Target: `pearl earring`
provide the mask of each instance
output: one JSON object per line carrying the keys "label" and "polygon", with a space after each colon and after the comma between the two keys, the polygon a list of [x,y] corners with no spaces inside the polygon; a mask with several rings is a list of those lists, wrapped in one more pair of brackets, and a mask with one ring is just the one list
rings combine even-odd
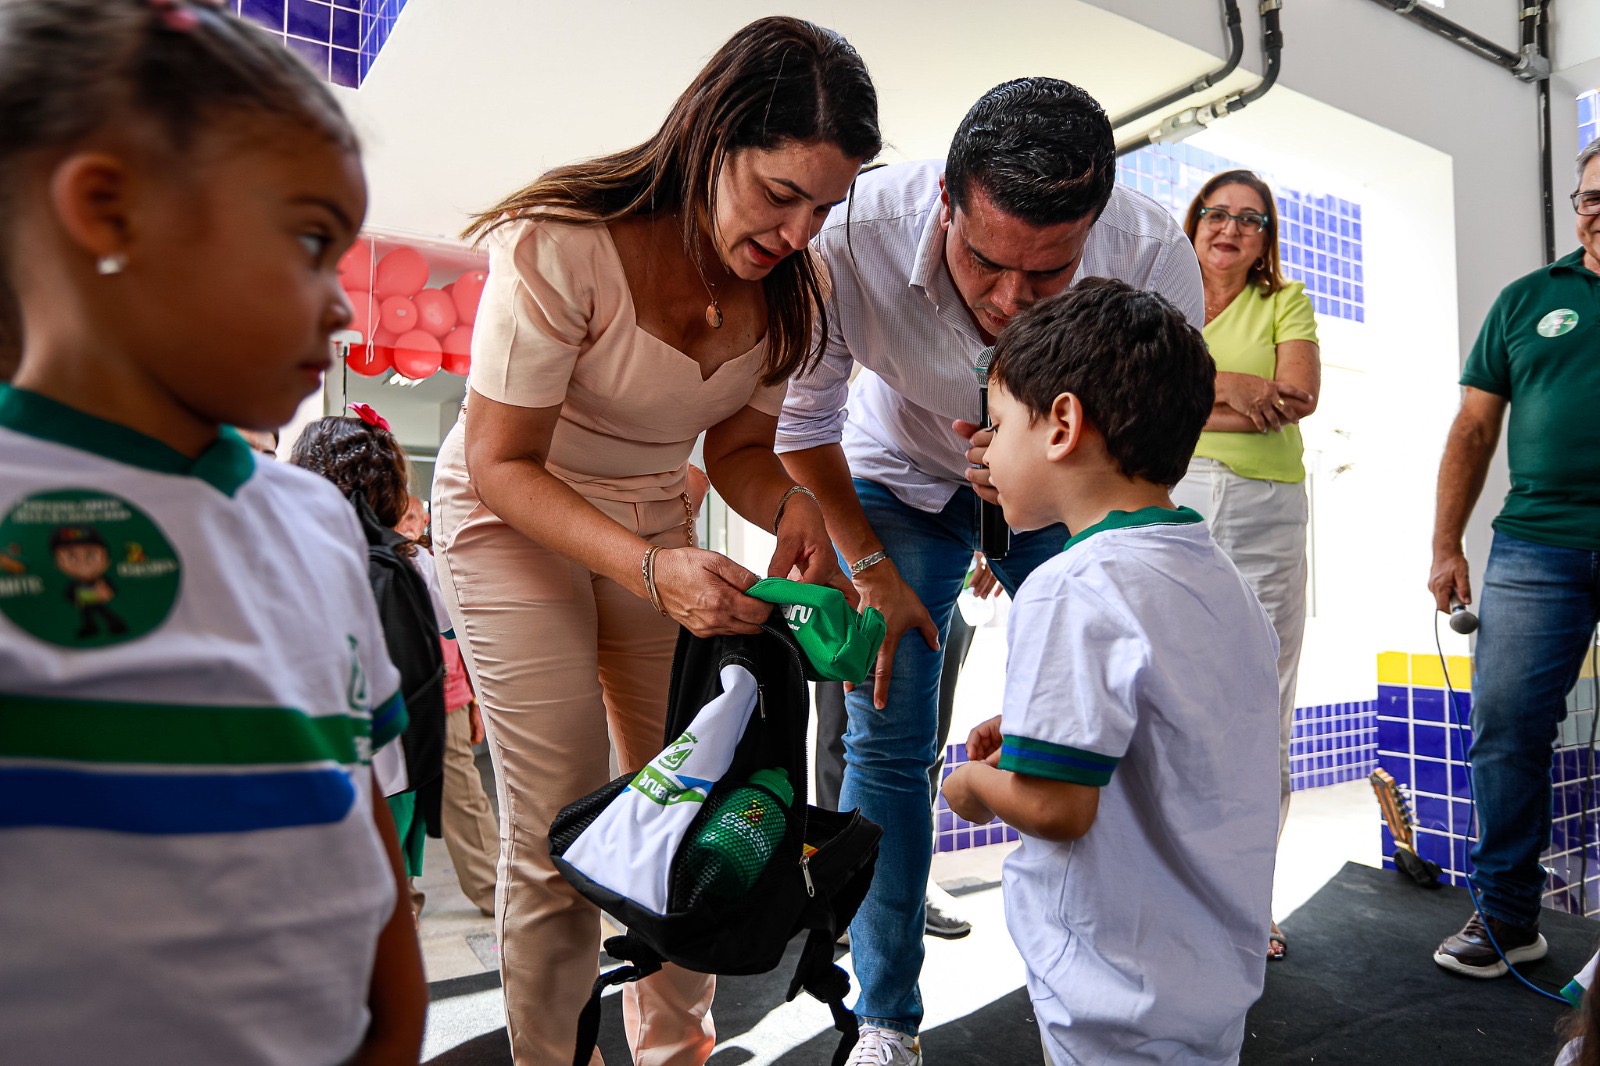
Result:
{"label": "pearl earring", "polygon": [[128,261],[126,254],[118,252],[105,255],[99,258],[96,263],[97,273],[102,276],[107,276],[120,274],[126,266]]}

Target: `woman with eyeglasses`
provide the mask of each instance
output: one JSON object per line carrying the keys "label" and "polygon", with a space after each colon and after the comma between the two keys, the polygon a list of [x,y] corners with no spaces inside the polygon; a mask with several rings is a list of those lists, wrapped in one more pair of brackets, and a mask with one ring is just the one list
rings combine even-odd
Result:
{"label": "woman with eyeglasses", "polygon": [[[1175,503],[1197,510],[1265,607],[1279,638],[1281,832],[1290,797],[1289,752],[1297,674],[1305,619],[1307,498],[1299,421],[1315,412],[1320,383],[1320,362],[1314,311],[1301,281],[1285,281],[1279,266],[1277,211],[1271,189],[1250,170],[1231,170],[1211,178],[1190,205],[1184,226],[1200,262],[1205,298],[1205,337],[1217,365],[1215,404],[1186,475],[1171,495]],[[1275,922],[1271,926],[1268,959],[1282,959],[1287,943]]]}

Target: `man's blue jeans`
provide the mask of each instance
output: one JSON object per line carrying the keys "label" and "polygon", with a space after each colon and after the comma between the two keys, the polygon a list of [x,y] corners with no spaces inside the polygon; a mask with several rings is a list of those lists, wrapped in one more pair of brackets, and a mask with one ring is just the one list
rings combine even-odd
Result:
{"label": "man's blue jeans", "polygon": [[[873,677],[847,696],[846,767],[840,798],[841,810],[856,808],[884,829],[872,886],[851,926],[851,948],[860,994],[853,1010],[865,1022],[916,1034],[923,1015],[918,980],[924,955],[924,899],[932,852],[932,814],[927,773],[937,757],[937,706],[943,652],[930,650],[920,634],[912,629],[902,637],[896,651],[885,710],[873,708]],[[978,542],[976,493],[962,486],[944,509],[933,515],[901,503],[890,491],[873,482],[857,479],[854,486],[874,531],[893,562],[940,628],[941,649],[951,615]],[[1061,550],[1068,535],[1060,525],[1013,536],[1010,554],[992,566],[1003,587],[1014,596],[1022,581],[1040,564]],[[994,686],[994,712],[999,714],[1001,688]]]}
{"label": "man's blue jeans", "polygon": [[1471,855],[1475,870],[1470,877],[1486,914],[1522,928],[1536,923],[1546,876],[1538,857],[1550,843],[1552,811],[1552,747],[1565,714],[1565,697],[1576,682],[1600,613],[1600,552],[1540,545],[1496,531],[1484,578],[1473,677],[1471,776],[1479,836]]}

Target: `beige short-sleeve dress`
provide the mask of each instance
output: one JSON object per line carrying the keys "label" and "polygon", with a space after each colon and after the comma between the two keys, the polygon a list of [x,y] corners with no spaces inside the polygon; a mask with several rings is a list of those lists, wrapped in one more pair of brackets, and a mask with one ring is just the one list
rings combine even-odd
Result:
{"label": "beige short-sleeve dress", "polygon": [[[608,781],[612,746],[623,772],[635,771],[660,750],[676,624],[657,615],[646,601],[512,530],[477,499],[465,466],[460,422],[441,446],[434,490],[434,534],[441,580],[485,714],[501,803],[501,851],[496,909],[509,1032],[517,1066],[569,1066],[578,1015],[597,969],[600,929],[597,912],[563,881],[549,860],[547,829],[558,809]],[[763,342],[703,378],[695,360],[640,328],[620,258],[606,226],[519,220],[499,227],[489,238],[490,272],[475,326],[470,384],[479,395],[520,408],[562,406],[546,466],[601,511],[646,539],[670,548],[685,545],[684,491],[687,460],[700,433],[748,406],[777,417],[786,388],[760,386],[767,348]],[[710,978],[669,967],[624,991],[624,1008],[636,1062],[646,1066],[702,1063],[713,1045]]]}

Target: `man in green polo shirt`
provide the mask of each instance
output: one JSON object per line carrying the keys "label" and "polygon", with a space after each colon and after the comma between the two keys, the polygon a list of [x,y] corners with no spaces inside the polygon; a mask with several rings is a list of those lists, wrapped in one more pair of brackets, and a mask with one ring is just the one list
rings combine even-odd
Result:
{"label": "man in green polo shirt", "polygon": [[1469,976],[1497,978],[1512,964],[1541,958],[1548,948],[1537,927],[1545,873],[1538,860],[1551,834],[1551,746],[1600,614],[1600,308],[1600,152],[1599,139],[1578,154],[1578,190],[1572,194],[1581,249],[1508,285],[1491,308],[1462,374],[1463,402],[1449,435],[1439,475],[1430,587],[1440,611],[1448,611],[1452,597],[1471,604],[1471,587],[1462,545],[1464,527],[1483,485],[1509,408],[1507,447],[1512,487],[1498,516],[1484,583],[1473,677],[1471,780],[1479,827],[1471,877],[1500,956],[1476,913],[1435,951],[1438,965]]}

